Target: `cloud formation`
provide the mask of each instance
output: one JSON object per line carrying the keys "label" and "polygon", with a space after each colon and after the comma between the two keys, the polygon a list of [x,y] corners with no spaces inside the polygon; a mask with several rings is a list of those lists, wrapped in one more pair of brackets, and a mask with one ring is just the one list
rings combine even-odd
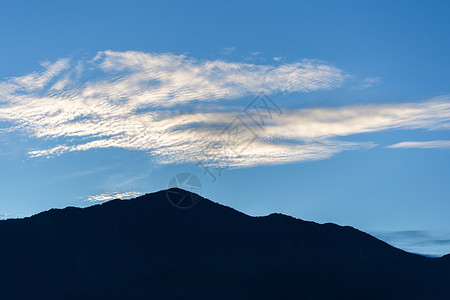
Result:
{"label": "cloud formation", "polygon": [[435,148],[450,149],[450,141],[446,140],[437,140],[435,141],[411,141],[403,142],[388,146],[387,148],[413,148],[430,149]]}
{"label": "cloud formation", "polygon": [[380,83],[381,79],[378,75],[377,77],[367,78],[363,79],[360,84],[358,88],[362,89],[369,88],[376,85]]}
{"label": "cloud formation", "polygon": [[132,192],[127,192],[121,193],[117,192],[113,193],[105,193],[97,195],[89,196],[86,200],[86,201],[91,202],[104,202],[116,199],[128,199],[137,197],[141,195],[142,195],[142,193],[131,191]]}
{"label": "cloud formation", "polygon": [[7,218],[12,218],[13,215],[8,213],[0,213],[0,220],[9,219]]}
{"label": "cloud formation", "polygon": [[415,230],[411,230],[409,231],[379,232],[372,232],[373,235],[380,239],[381,239],[394,246],[409,252],[416,253],[420,253],[427,256],[438,257],[448,254],[450,251],[450,232],[419,231]]}
{"label": "cloud formation", "polygon": [[374,147],[372,142],[351,142],[340,140],[341,137],[390,129],[450,129],[450,99],[446,97],[415,103],[301,109],[282,111],[268,97],[262,96],[243,112],[222,106],[207,106],[197,104],[236,99],[262,92],[268,94],[302,92],[339,88],[347,78],[344,72],[323,62],[308,60],[289,64],[261,65],[214,60],[202,61],[180,55],[105,51],[97,54],[93,59],[73,61],[63,59],[43,65],[44,71],[10,79],[0,84],[0,122],[7,124],[3,131],[22,131],[35,138],[45,139],[51,145],[46,149],[30,149],[30,157],[53,156],[69,152],[111,147],[147,151],[161,163],[195,162],[200,164],[231,167],[238,167],[324,159],[343,151]]}

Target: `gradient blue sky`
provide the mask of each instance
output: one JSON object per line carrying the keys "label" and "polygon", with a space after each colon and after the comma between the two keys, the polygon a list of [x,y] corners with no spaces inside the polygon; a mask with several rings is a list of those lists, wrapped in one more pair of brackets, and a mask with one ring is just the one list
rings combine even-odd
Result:
{"label": "gradient blue sky", "polygon": [[[38,1],[1,1],[0,10],[0,214],[3,218],[27,216],[53,207],[92,205],[92,201],[165,189],[173,175],[190,171],[202,181],[204,196],[252,215],[280,212],[303,219],[354,226],[410,251],[434,255],[450,253],[450,90],[450,29],[448,1],[375,1],[275,1],[228,1],[224,3],[168,1],[153,2],[137,1]],[[224,128],[238,116],[245,118],[245,108],[259,92],[265,92],[283,111],[282,116],[272,119],[264,130],[255,127],[259,140],[238,157],[219,156],[219,160],[232,167],[213,182],[194,161],[207,161],[201,151],[210,138],[217,138],[217,128]]]}

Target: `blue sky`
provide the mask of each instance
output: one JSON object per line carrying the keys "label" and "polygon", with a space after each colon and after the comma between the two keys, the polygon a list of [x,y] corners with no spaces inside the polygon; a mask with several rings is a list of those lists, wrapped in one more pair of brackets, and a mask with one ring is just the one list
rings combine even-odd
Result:
{"label": "blue sky", "polygon": [[[85,206],[119,196],[126,197],[166,188],[173,175],[187,171],[201,179],[203,196],[253,215],[281,212],[303,219],[354,226],[410,251],[436,255],[450,252],[450,172],[450,100],[449,81],[450,75],[449,4],[445,1],[403,3],[399,1],[325,1],[229,2],[225,3],[166,1],[148,3],[143,1],[52,2],[3,1],[0,5],[0,212],[2,218],[26,216],[54,207]],[[273,110],[261,128],[255,124],[245,109],[263,91],[281,111]],[[239,136],[238,146],[254,139],[247,148],[232,152],[224,140],[223,131],[237,120],[244,122],[249,130]],[[213,182],[198,163],[212,167],[219,165],[229,167]],[[204,151],[214,141],[221,151]]]}

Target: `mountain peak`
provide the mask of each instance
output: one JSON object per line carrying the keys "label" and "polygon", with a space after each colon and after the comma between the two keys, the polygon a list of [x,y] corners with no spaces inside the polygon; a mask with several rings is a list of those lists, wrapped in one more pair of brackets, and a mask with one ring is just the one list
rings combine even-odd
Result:
{"label": "mountain peak", "polygon": [[[422,299],[425,294],[434,299],[450,294],[447,283],[450,273],[448,264],[402,251],[353,228],[304,221],[277,213],[262,217],[252,217],[182,189],[169,189],[126,200],[114,200],[82,209],[73,207],[45,212],[26,219],[0,222],[0,235],[5,244],[0,248],[0,256],[9,258],[0,262],[0,286],[6,299],[44,298],[49,299],[125,299],[166,298],[214,298],[220,299],[313,298],[317,299],[346,298],[350,295],[356,298]],[[170,197],[178,199],[189,197],[200,197],[191,209],[179,208]],[[26,281],[28,289],[21,288]]]}

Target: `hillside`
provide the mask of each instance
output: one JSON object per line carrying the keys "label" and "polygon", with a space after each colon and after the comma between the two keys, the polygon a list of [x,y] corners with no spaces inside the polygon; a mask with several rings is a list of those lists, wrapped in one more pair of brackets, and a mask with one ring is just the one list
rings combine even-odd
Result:
{"label": "hillside", "polygon": [[[0,221],[0,236],[2,243],[0,250],[0,288],[4,299],[294,299],[450,299],[450,257],[427,258],[397,249],[365,233],[350,227],[309,222],[278,214],[261,217],[252,217],[203,198],[192,209],[177,209],[167,199],[165,190],[129,200],[116,200],[86,208],[53,209],[25,219]],[[189,193],[178,189],[178,193]]]}

